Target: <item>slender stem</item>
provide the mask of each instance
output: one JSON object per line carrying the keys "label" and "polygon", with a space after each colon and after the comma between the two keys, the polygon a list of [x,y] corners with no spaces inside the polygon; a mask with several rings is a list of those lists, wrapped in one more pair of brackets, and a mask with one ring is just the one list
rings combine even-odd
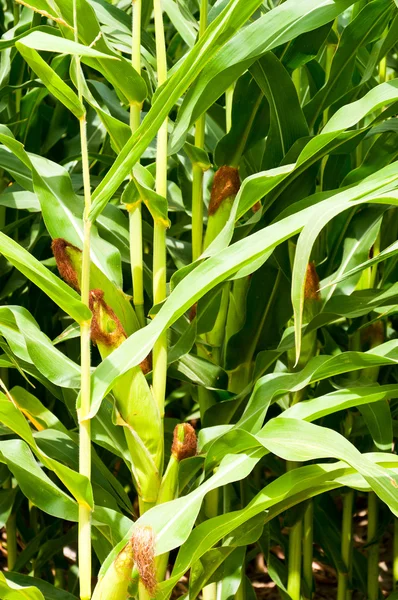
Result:
{"label": "slender stem", "polygon": [[[204,504],[206,517],[210,519],[216,517],[218,514],[219,497],[220,491],[219,489],[214,489],[209,492],[205,497]],[[216,600],[217,596],[217,583],[210,583],[202,589],[202,596],[203,600]]]}
{"label": "slender stem", "polygon": [[134,306],[140,326],[144,327],[146,323],[144,305],[143,265],[143,248],[142,225],[142,215],[141,204],[139,204],[129,211],[129,234],[130,258],[133,287],[133,300]]}
{"label": "slender stem", "polygon": [[16,514],[12,513],[9,517],[6,524],[7,548],[7,565],[8,571],[12,571],[16,562],[17,556],[17,543]]}
{"label": "slender stem", "polygon": [[298,98],[300,103],[301,103],[301,93],[302,73],[302,69],[303,68],[299,67],[293,71],[292,76],[292,80],[295,86]]}
{"label": "slender stem", "polygon": [[[166,224],[157,218],[154,224],[153,271],[153,295],[154,305],[162,302],[166,297]],[[165,332],[155,344],[153,351],[153,392],[162,417],[164,414],[164,405],[166,385],[167,363],[167,336]],[[157,62],[158,84],[160,86],[167,80],[167,69],[166,50],[161,0],[154,0],[154,8],[155,30]],[[159,130],[157,140],[156,171],[156,192],[167,199],[167,120],[166,119]]]}
{"label": "slender stem", "polygon": [[[203,238],[203,170],[201,166],[197,164],[193,164],[192,199],[192,260],[194,261],[198,259],[202,252]],[[205,113],[197,121],[195,127],[195,146],[202,149],[204,148],[205,136]],[[208,7],[208,0],[201,0],[200,13],[199,34],[199,38],[203,35],[207,27]]]}
{"label": "slender stem", "polygon": [[387,57],[385,57],[380,61],[379,66],[379,79],[380,83],[386,82],[387,80]]}
{"label": "slender stem", "polygon": [[395,517],[394,526],[394,533],[393,556],[393,580],[394,590],[398,590],[398,519],[396,518]]}
{"label": "slender stem", "polygon": [[226,129],[227,133],[229,132],[232,126],[232,110],[233,100],[234,88],[234,84],[233,84],[226,90],[225,94],[226,116]]}
{"label": "slender stem", "polygon": [[15,1],[13,4],[13,13],[14,23],[14,27],[19,23],[20,17],[20,6]]}
{"label": "slender stem", "polygon": [[289,550],[288,573],[288,586],[287,584],[288,593],[292,600],[300,600],[301,596],[300,589],[301,591],[301,554],[302,532],[303,528],[302,524],[302,520],[300,520],[291,528],[289,538]]}
{"label": "slender stem", "polygon": [[[301,519],[290,528],[289,539],[288,564],[288,580],[287,587],[288,593],[292,600],[301,600],[301,568],[302,546],[303,523]],[[287,461],[287,471],[292,470],[297,467],[298,463]]]}
{"label": "slender stem", "polygon": [[217,597],[217,584],[215,583],[210,583],[202,589],[202,599],[205,600],[215,600]]}
{"label": "slender stem", "polygon": [[[129,213],[129,234],[130,256],[133,290],[133,301],[140,326],[144,327],[146,323],[144,307],[143,261],[142,215],[141,204],[136,205]],[[141,28],[142,0],[132,0],[133,13],[132,34],[132,67],[140,74],[141,72]],[[130,127],[133,135],[139,127],[141,119],[141,105],[133,102],[130,106]]]}
{"label": "slender stem", "polygon": [[343,495],[342,533],[341,536],[341,557],[345,567],[344,572],[338,572],[338,581],[337,600],[346,600],[347,596],[348,584],[350,577],[352,562],[352,516],[354,496],[353,490],[350,490]]}
{"label": "slender stem", "polygon": [[[88,416],[90,408],[91,376],[90,338],[91,320],[81,323],[81,401],[79,413],[79,472],[90,480],[91,476],[91,424]],[[91,192],[87,136],[86,115],[79,119],[84,195],[82,270],[81,281],[81,301],[89,307],[90,279],[90,244],[91,222],[88,218],[91,206]],[[89,600],[91,596],[91,508],[85,504],[79,503],[78,551],[80,586],[80,600]],[[79,98],[82,102],[82,92],[80,60],[77,56],[77,69],[78,77],[77,82]],[[73,0],[73,7],[75,41],[78,41],[76,0]]]}
{"label": "slender stem", "polygon": [[313,574],[312,570],[313,554],[313,520],[314,510],[313,501],[311,500],[305,511],[303,529],[303,578],[308,591],[308,598],[311,599],[313,594]]}
{"label": "slender stem", "polygon": [[[12,512],[7,520],[6,525],[7,549],[7,565],[8,571],[12,571],[16,562],[17,556],[17,539],[16,520],[16,516],[15,512]],[[12,478],[10,477],[4,484],[4,488],[12,489]]]}
{"label": "slender stem", "polygon": [[368,600],[377,600],[379,595],[379,586],[378,582],[379,568],[378,564],[379,556],[379,547],[378,543],[373,541],[376,535],[378,522],[378,500],[376,495],[373,491],[368,494],[368,522],[367,541],[368,543],[373,542],[368,548],[368,594],[367,596]]}

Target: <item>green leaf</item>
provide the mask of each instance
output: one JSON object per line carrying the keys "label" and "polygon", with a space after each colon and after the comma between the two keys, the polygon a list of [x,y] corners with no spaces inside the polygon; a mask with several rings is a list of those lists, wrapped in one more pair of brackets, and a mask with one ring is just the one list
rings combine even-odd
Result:
{"label": "green leaf", "polygon": [[356,53],[360,47],[369,44],[380,37],[389,21],[393,8],[392,4],[383,0],[374,0],[366,4],[359,14],[344,29],[331,65],[330,75],[326,83],[305,107],[304,111],[311,128],[320,114],[329,106],[344,95],[347,90],[352,86],[352,77],[356,60]]}
{"label": "green leaf", "polygon": [[118,187],[122,182],[154,137],[170,111],[179,98],[187,89],[211,58],[219,49],[220,39],[224,44],[241,25],[245,23],[260,4],[261,0],[232,0],[228,5],[210,25],[204,34],[187,55],[182,63],[157,94],[152,106],[137,131],[125,145],[111,168],[93,194],[93,203],[90,215],[91,219],[95,220]]}
{"label": "green leaf", "polygon": [[[174,585],[189,568],[194,561],[199,559],[204,553],[231,532],[257,514],[268,511],[264,520],[265,524],[287,508],[295,504],[329,489],[343,485],[340,481],[347,481],[341,475],[352,473],[352,469],[347,469],[343,463],[323,464],[301,467],[281,476],[261,490],[246,507],[240,510],[224,514],[201,523],[194,529],[188,539],[179,551],[171,576],[167,581],[160,584],[156,600],[164,600],[169,597]],[[369,461],[377,458],[369,455]]]}
{"label": "green leaf", "polygon": [[[0,398],[0,422],[4,424],[22,438],[30,447],[43,464],[54,472],[79,503],[88,506],[92,508],[93,504],[91,485],[87,477],[73,470],[50,457],[40,450],[26,421],[22,414],[14,404],[2,394]],[[2,446],[0,450],[4,453]]]}
{"label": "green leaf", "polygon": [[11,580],[7,580],[4,574],[0,572],[0,591],[1,597],[5,600],[20,600],[24,599],[29,600],[46,600],[40,590],[35,587],[31,585],[27,586],[22,586],[15,583]]}
{"label": "green leaf", "polygon": [[269,110],[262,91],[250,73],[246,73],[237,80],[234,90],[232,109],[232,123],[230,131],[219,140],[215,150],[215,161],[218,166],[228,165],[238,167],[242,155],[253,146],[256,142],[267,134],[268,120],[268,114]]}
{"label": "green leaf", "polygon": [[179,111],[177,122],[170,142],[173,152],[177,151],[183,142],[185,136],[190,127],[250,65],[267,52],[305,33],[330,22],[352,4],[352,0],[328,0],[321,4],[316,0],[302,0],[299,4],[294,0],[288,0],[262,16],[246,27],[241,29],[206,66],[203,72],[187,94]]}
{"label": "green leaf", "polygon": [[[103,361],[93,374],[91,416],[96,413],[103,397],[109,392],[117,378],[130,368],[139,364],[148,354],[159,335],[173,323],[201,297],[219,283],[230,277],[244,267],[250,266],[258,259],[265,260],[265,256],[279,244],[298,232],[308,223],[307,227],[314,229],[319,218],[327,221],[347,208],[368,202],[398,204],[398,200],[389,193],[387,198],[375,196],[376,192],[387,191],[395,185],[398,180],[397,164],[393,164],[380,172],[377,177],[371,178],[355,188],[344,191],[313,206],[303,209],[236,243],[203,262],[187,275],[173,291],[152,322],[143,329],[130,336],[122,345]],[[308,246],[301,251],[306,253],[305,259],[301,259],[298,247],[295,262],[300,261],[300,272],[296,273],[293,285],[293,304],[296,308],[297,314],[301,316],[301,303],[299,312],[297,308],[297,297],[300,301],[305,288],[297,288],[297,281],[302,285],[308,260]],[[301,337],[301,319],[296,325],[296,339],[299,344]],[[302,268],[305,260],[304,273]]]}
{"label": "green leaf", "polygon": [[332,430],[302,421],[283,417],[270,420],[259,433],[256,438],[261,440],[268,449],[286,460],[302,462],[306,460],[315,460],[332,456],[346,462],[360,473],[376,493],[389,507],[396,516],[398,512],[398,497],[396,491],[398,487],[398,477],[389,470],[383,468],[369,461],[347,440],[343,436]]}
{"label": "green leaf", "polygon": [[20,386],[15,386],[9,391],[14,401],[20,410],[31,423],[39,430],[50,428],[64,432],[67,431],[61,421],[32,394]]}
{"label": "green leaf", "polygon": [[[86,0],[77,0],[76,8],[77,18],[77,28],[80,41],[86,46],[91,46],[100,52],[107,55],[107,58],[98,58],[82,57],[82,62],[102,73],[105,78],[120,94],[130,104],[136,103],[140,104],[145,100],[147,93],[146,85],[143,79],[135,70],[127,59],[117,54],[111,50],[101,29],[91,3]],[[73,0],[58,0],[57,4],[60,13],[70,28],[63,31],[73,40]],[[118,60],[109,61],[109,57],[117,56]]]}
{"label": "green leaf", "polygon": [[35,50],[54,52],[73,55],[100,58],[104,58],[114,60],[120,60],[115,56],[114,56],[100,52],[89,46],[83,45],[71,40],[56,35],[56,36],[40,31],[36,31],[30,33],[22,38],[17,43],[18,50],[22,46]]}
{"label": "green leaf", "polygon": [[79,323],[91,318],[91,311],[81,302],[77,293],[45,267],[28,252],[13,240],[0,232],[0,253],[15,267],[42,290],[63,310]]}
{"label": "green leaf", "polygon": [[0,454],[17,481],[20,487],[22,492],[32,503],[45,512],[58,518],[77,522],[78,518],[78,504],[69,496],[57,486],[53,482],[43,471],[35,460],[29,447],[23,440],[9,440],[0,442]]}
{"label": "green leaf", "polygon": [[40,56],[35,50],[26,46],[20,41],[15,44],[18,50],[24,59],[40,79],[50,93],[54,96],[79,119],[83,118],[85,114],[85,108],[75,93]]}
{"label": "green leaf", "polygon": [[45,334],[41,332],[39,326],[27,310],[21,307],[5,307],[0,307],[0,330],[16,356],[35,365],[42,375],[53,383],[62,387],[80,388],[80,367],[56,348]]}
{"label": "green leaf", "polygon": [[[274,373],[263,376],[257,381],[252,394],[243,414],[238,422],[238,426],[253,432],[258,431],[262,424],[268,407],[271,401],[279,395],[283,395],[286,391],[293,392],[298,391],[310,384],[328,378],[334,377],[339,374],[359,370],[371,366],[394,365],[398,359],[397,344],[388,342],[370,351],[364,353],[358,352],[347,352],[330,357],[323,355],[313,357],[301,371],[294,373]],[[295,407],[290,408],[285,414],[299,414],[301,418],[307,418],[299,411],[304,411],[308,403],[304,402]],[[339,397],[344,401],[344,395]],[[325,410],[328,405],[325,400]]]}
{"label": "green leaf", "polygon": [[262,166],[264,170],[278,166],[293,144],[298,139],[309,135],[308,127],[301,108],[295,87],[289,75],[279,60],[273,53],[269,52],[251,66],[250,70],[260,88],[267,99],[270,109],[270,128],[268,132]]}
{"label": "green leaf", "polygon": [[301,331],[303,320],[304,291],[307,266],[310,261],[311,251],[316,239],[324,226],[340,213],[359,202],[361,198],[372,195],[378,195],[387,194],[398,186],[398,163],[393,163],[360,183],[333,196],[333,204],[324,211],[319,210],[312,220],[306,225],[301,233],[297,244],[292,276],[292,302],[294,311],[296,340],[296,363],[300,355],[301,345]]}

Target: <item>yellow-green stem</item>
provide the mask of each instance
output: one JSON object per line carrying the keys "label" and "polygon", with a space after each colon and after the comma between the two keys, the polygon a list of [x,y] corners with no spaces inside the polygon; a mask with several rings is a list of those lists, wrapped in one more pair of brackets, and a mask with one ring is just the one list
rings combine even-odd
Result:
{"label": "yellow-green stem", "polygon": [[345,572],[338,572],[338,581],[337,600],[347,600],[348,583],[350,578],[352,559],[352,516],[354,496],[353,490],[350,490],[343,495],[343,508],[342,521],[341,544],[341,557],[345,567]]}
{"label": "yellow-green stem", "polygon": [[[91,430],[90,421],[87,417],[90,409],[90,390],[91,364],[90,347],[91,321],[86,321],[81,324],[81,402],[79,414],[79,472],[90,480],[91,476]],[[78,545],[79,555],[80,595],[81,600],[88,600],[91,596],[91,511],[89,507],[83,504],[79,504],[79,541]],[[86,219],[90,209],[90,190],[88,186],[88,193],[85,186],[84,242],[83,246],[82,263],[81,298],[84,304],[89,305],[90,275],[90,240],[91,222]],[[88,168],[88,159],[86,137],[86,126],[85,119],[80,121],[83,168],[83,174]],[[88,174],[82,176],[86,179]]]}
{"label": "yellow-green stem", "polygon": [[[209,492],[206,496],[204,501],[205,513],[207,518],[213,518],[217,516],[218,512],[219,497],[220,489],[214,489]],[[216,600],[217,596],[217,583],[210,583],[202,589],[202,596],[203,600]]]}
{"label": "yellow-green stem", "polygon": [[[155,305],[161,302],[166,298],[166,226],[161,220],[155,220],[154,227],[153,268],[153,299]],[[166,385],[167,363],[167,336],[165,332],[157,341],[153,350],[153,392],[162,417],[164,414],[164,405]],[[161,86],[167,80],[167,68],[166,51],[161,0],[154,0],[154,9],[155,31],[157,63],[158,85]],[[156,169],[156,192],[167,199],[167,118],[159,130],[157,140]]]}
{"label": "yellow-green stem", "polygon": [[393,580],[394,590],[398,590],[398,519],[396,518],[395,517],[394,526],[394,532],[393,555]]}
{"label": "yellow-green stem", "polygon": [[[16,562],[17,556],[17,539],[16,520],[16,516],[15,512],[12,512],[7,520],[6,525],[7,549],[7,565],[8,571],[12,571]],[[12,478],[10,477],[4,484],[4,488],[12,489]]]}
{"label": "yellow-green stem", "polygon": [[226,117],[226,129],[227,133],[229,132],[232,126],[232,110],[233,100],[234,88],[234,84],[233,84],[226,90],[225,95]]}
{"label": "yellow-green stem", "polygon": [[[288,566],[288,580],[287,587],[288,593],[292,600],[300,600],[301,596],[301,570],[302,548],[303,523],[301,519],[291,527],[289,535]],[[288,461],[287,464],[287,472],[296,468],[299,463]]]}
{"label": "yellow-green stem", "polygon": [[[326,82],[329,78],[334,55],[336,48],[335,44],[327,44],[326,51],[326,61],[325,70]],[[324,183],[324,172],[328,158],[326,155],[321,161],[320,174],[320,191],[323,191]],[[329,108],[327,107],[323,113],[323,127],[327,124],[329,116]],[[333,27],[337,35],[337,24],[335,20]]]}
{"label": "yellow-green stem", "polygon": [[303,532],[303,577],[308,593],[306,597],[312,599],[313,581],[312,565],[313,559],[313,518],[314,510],[313,501],[311,500],[308,505],[304,515]]}
{"label": "yellow-green stem", "polygon": [[14,27],[19,23],[20,17],[20,6],[15,1],[14,4],[13,9]]}
{"label": "yellow-green stem", "polygon": [[[90,421],[87,417],[90,409],[91,361],[90,350],[90,338],[91,320],[81,323],[81,402],[79,412],[79,473],[91,480],[91,432]],[[81,301],[89,307],[90,277],[90,244],[91,222],[88,217],[91,206],[91,194],[89,164],[86,119],[85,115],[79,119],[84,197],[82,266],[81,285]],[[80,503],[79,508],[78,539],[78,551],[80,590],[80,600],[89,600],[91,596],[91,510],[87,505]],[[80,60],[77,56],[77,77],[78,95],[81,103],[83,99],[82,93]],[[77,7],[76,0],[73,0],[74,27],[75,41],[78,41],[77,20]]]}
{"label": "yellow-green stem", "polygon": [[[193,164],[192,197],[192,261],[198,259],[202,252],[203,238],[203,170],[201,166],[197,164]],[[205,113],[197,121],[195,125],[195,146],[202,149],[204,148],[205,134]],[[199,38],[203,35],[207,27],[208,7],[208,0],[201,0],[200,11]]]}
{"label": "yellow-green stem", "polygon": [[291,528],[289,538],[289,549],[288,572],[288,583],[287,587],[288,593],[292,600],[300,600],[301,596],[301,564],[302,542],[302,532],[303,528],[302,524],[302,520],[300,520]]}
{"label": "yellow-green stem", "polygon": [[142,226],[142,215],[141,204],[137,204],[129,213],[130,258],[133,288],[133,301],[138,320],[141,327],[145,327],[144,295],[143,274],[143,249]]}
{"label": "yellow-green stem", "polygon": [[[142,328],[146,325],[144,306],[143,262],[142,214],[140,203],[129,212],[130,253],[130,257],[133,291],[133,301],[139,323]],[[141,71],[141,28],[142,0],[132,0],[132,14],[133,18],[132,27],[132,66],[140,75]],[[130,127],[133,135],[139,127],[141,119],[141,105],[133,102],[130,106]]]}
{"label": "yellow-green stem", "polygon": [[367,600],[377,600],[379,596],[379,586],[378,582],[379,568],[378,564],[379,556],[379,544],[373,541],[376,535],[378,522],[378,500],[376,495],[373,491],[368,494],[368,519],[367,542],[372,544],[368,548],[368,583],[367,587],[368,591]]}
{"label": "yellow-green stem", "polygon": [[295,86],[298,98],[301,103],[301,78],[302,70],[300,66],[293,71],[292,76],[292,80]]}
{"label": "yellow-green stem", "polygon": [[379,66],[379,79],[380,83],[387,81],[387,58],[385,57],[380,61]]}

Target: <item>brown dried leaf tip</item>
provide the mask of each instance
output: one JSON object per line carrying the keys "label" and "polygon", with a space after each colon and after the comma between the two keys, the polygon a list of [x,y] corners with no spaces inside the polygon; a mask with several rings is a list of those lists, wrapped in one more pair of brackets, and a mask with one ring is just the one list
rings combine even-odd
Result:
{"label": "brown dried leaf tip", "polygon": [[91,324],[91,338],[94,343],[101,344],[116,349],[127,337],[124,329],[120,321],[113,310],[103,299],[104,293],[101,289],[95,289],[90,291],[89,307],[93,314]]}
{"label": "brown dried leaf tip", "polygon": [[211,215],[215,214],[224,199],[237,194],[240,187],[240,181],[238,169],[228,166],[222,166],[217,171],[214,176],[211,193],[211,195],[208,212]]}
{"label": "brown dried leaf tip", "polygon": [[174,430],[172,449],[171,450],[173,456],[179,461],[196,455],[197,451],[197,440],[194,428],[188,423],[184,423],[176,426]]}
{"label": "brown dried leaf tip", "polygon": [[137,568],[141,581],[150,594],[154,596],[157,586],[155,563],[155,539],[152,527],[148,526],[137,526],[134,531],[131,540],[135,564]]}
{"label": "brown dried leaf tip", "polygon": [[62,278],[72,287],[79,292],[80,290],[80,285],[77,273],[73,265],[70,254],[71,250],[76,253],[81,253],[80,249],[61,238],[57,238],[52,241],[51,246],[57,265],[58,270]]}
{"label": "brown dried leaf tip", "polygon": [[305,294],[304,296],[305,300],[313,300],[320,301],[319,283],[319,279],[318,275],[316,271],[315,264],[314,262],[309,262],[307,266],[306,278],[305,283]]}

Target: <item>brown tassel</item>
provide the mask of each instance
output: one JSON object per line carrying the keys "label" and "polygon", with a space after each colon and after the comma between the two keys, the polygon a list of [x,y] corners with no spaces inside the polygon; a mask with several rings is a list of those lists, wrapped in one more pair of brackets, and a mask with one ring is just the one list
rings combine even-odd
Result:
{"label": "brown tassel", "polygon": [[211,215],[215,214],[224,199],[237,194],[240,187],[240,181],[238,169],[227,166],[222,166],[217,171],[214,176],[211,193],[211,195],[208,212]]}
{"label": "brown tassel", "polygon": [[135,564],[137,568],[141,581],[145,587],[152,596],[154,595],[157,587],[154,553],[155,551],[155,537],[151,526],[137,526],[131,539]]}
{"label": "brown tassel", "polygon": [[57,238],[52,241],[51,247],[57,264],[58,270],[62,278],[72,287],[77,291],[80,292],[80,284],[77,273],[73,266],[69,252],[70,250],[82,254],[80,249],[61,238]]}
{"label": "brown tassel", "polygon": [[172,449],[171,450],[173,456],[179,461],[196,455],[197,451],[197,440],[194,428],[188,423],[184,423],[176,426],[174,430]]}

